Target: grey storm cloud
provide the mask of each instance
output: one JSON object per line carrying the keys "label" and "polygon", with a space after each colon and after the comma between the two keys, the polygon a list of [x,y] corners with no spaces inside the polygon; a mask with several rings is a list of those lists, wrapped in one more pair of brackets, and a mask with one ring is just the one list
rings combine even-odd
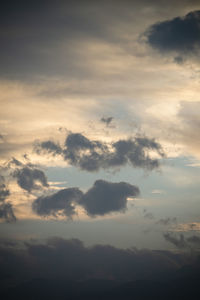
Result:
{"label": "grey storm cloud", "polygon": [[191,55],[195,54],[199,56],[200,44],[200,11],[194,11],[189,13],[183,17],[177,17],[171,20],[161,22],[154,24],[149,28],[145,34],[147,39],[147,43],[151,45],[153,48],[157,49],[163,53],[175,53],[179,54],[174,59],[179,63],[183,62],[182,54],[184,58],[184,56]]}
{"label": "grey storm cloud", "polygon": [[18,169],[14,171],[13,175],[17,180],[18,185],[23,189],[29,192],[30,192],[35,189],[39,189],[41,186],[46,187],[48,187],[47,179],[46,176],[43,171],[39,170],[39,169],[27,167],[26,166],[21,169]]}
{"label": "grey storm cloud", "polygon": [[95,245],[91,247],[86,247],[79,239],[73,239],[67,240],[60,238],[50,238],[44,243],[38,242],[25,242],[25,247],[7,246],[0,244],[0,254],[2,258],[2,272],[10,275],[11,279],[16,278],[38,278],[71,279],[82,280],[88,278],[99,278],[117,280],[132,280],[146,277],[151,277],[152,275],[162,271],[176,270],[191,260],[180,254],[164,251],[139,250],[135,249],[121,249],[108,245]]}
{"label": "grey storm cloud", "polygon": [[140,192],[138,187],[124,182],[115,183],[109,182],[102,180],[97,180],[92,187],[85,194],[77,188],[70,188],[64,189],[52,195],[38,198],[33,202],[32,207],[35,212],[39,215],[44,216],[52,215],[56,217],[59,213],[68,217],[72,217],[75,213],[75,209],[77,205],[82,206],[85,210],[87,214],[94,217],[95,216],[108,214],[114,212],[124,212],[127,208],[127,197],[134,197],[138,196]]}
{"label": "grey storm cloud", "polygon": [[7,222],[12,222],[16,221],[16,218],[13,211],[12,204],[6,201],[6,199],[10,194],[10,192],[6,185],[4,177],[0,175],[0,219],[4,220]]}
{"label": "grey storm cloud", "polygon": [[[117,168],[129,164],[137,168],[142,168],[148,170],[152,170],[158,168],[160,164],[159,159],[150,157],[149,154],[150,151],[154,151],[160,158],[164,157],[164,153],[160,144],[153,139],[145,137],[137,137],[134,139],[122,139],[112,143],[106,143],[99,141],[95,140],[91,140],[79,133],[70,133],[67,137],[65,143],[62,153],[63,157],[67,161],[72,165],[78,167],[83,170],[91,172],[97,171],[101,169]],[[53,155],[59,154],[56,147],[52,147],[52,144],[48,142],[37,142],[37,153],[40,154],[40,149],[45,150],[50,153],[51,151]]]}

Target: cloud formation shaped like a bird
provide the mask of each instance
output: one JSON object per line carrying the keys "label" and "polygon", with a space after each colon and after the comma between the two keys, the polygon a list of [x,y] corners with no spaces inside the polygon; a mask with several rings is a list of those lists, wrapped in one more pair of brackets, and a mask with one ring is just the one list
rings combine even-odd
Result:
{"label": "cloud formation shaped like a bird", "polygon": [[140,192],[138,187],[124,182],[115,183],[109,182],[102,180],[97,180],[92,187],[85,194],[77,188],[70,188],[64,189],[53,194],[54,195],[40,197],[35,200],[32,205],[33,210],[40,216],[54,216],[63,215],[68,217],[72,217],[75,213],[75,209],[77,205],[83,207],[88,215],[93,217],[98,216],[102,216],[114,212],[124,212],[127,208],[127,197],[134,197],[138,196]]}

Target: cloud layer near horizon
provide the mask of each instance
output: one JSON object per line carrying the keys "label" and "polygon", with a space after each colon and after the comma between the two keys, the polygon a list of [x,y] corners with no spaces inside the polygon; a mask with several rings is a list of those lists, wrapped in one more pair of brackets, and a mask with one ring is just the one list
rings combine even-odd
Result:
{"label": "cloud layer near horizon", "polygon": [[121,249],[108,245],[95,245],[91,247],[86,247],[79,239],[70,239],[68,240],[57,237],[49,238],[46,242],[32,241],[26,241],[23,246],[10,240],[1,241],[0,248],[0,253],[2,258],[1,279],[7,276],[12,280],[21,279],[42,278],[46,278],[72,280],[82,280],[90,278],[97,278],[127,281],[143,278],[151,278],[152,275],[160,274],[160,272],[164,272],[177,270],[186,264],[195,264],[195,255],[165,251],[137,250],[136,248],[128,249]]}

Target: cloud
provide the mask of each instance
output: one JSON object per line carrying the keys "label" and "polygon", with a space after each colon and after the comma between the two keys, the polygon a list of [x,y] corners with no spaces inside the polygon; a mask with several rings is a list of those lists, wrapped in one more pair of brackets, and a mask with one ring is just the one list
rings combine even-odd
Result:
{"label": "cloud", "polygon": [[188,246],[187,242],[186,242],[184,237],[182,233],[179,237],[180,238],[178,238],[174,236],[169,233],[166,233],[162,236],[164,236],[165,240],[176,246],[176,247],[181,249],[183,248],[187,248]]}
{"label": "cloud", "polygon": [[92,188],[87,191],[83,196],[80,203],[85,209],[89,215],[93,216],[98,215],[104,215],[111,212],[118,211],[125,211],[127,207],[127,198],[131,196],[135,197],[139,195],[139,191],[138,187],[132,185],[124,182],[116,183],[107,182],[103,180],[97,180]]}
{"label": "cloud", "polygon": [[15,216],[12,208],[12,204],[8,203],[1,203],[0,206],[0,219],[6,220],[4,221],[11,223],[9,222],[14,222],[16,221],[16,217]]}
{"label": "cloud", "polygon": [[198,236],[192,236],[185,238],[183,234],[180,234],[179,238],[169,233],[167,233],[163,235],[166,241],[167,241],[176,246],[177,248],[182,249],[200,249],[200,237]]}
{"label": "cloud", "polygon": [[48,140],[50,141],[46,141],[39,143],[41,142],[35,142],[34,145],[34,150],[37,154],[41,154],[41,152],[47,151],[45,152],[50,153],[54,155],[58,155],[62,153],[62,149],[59,144],[53,143],[55,142]]}
{"label": "cloud", "polygon": [[[79,133],[70,133],[67,137],[65,142],[65,146],[62,151],[64,159],[70,163],[70,164],[80,168],[80,169],[85,170],[91,172],[97,171],[101,169],[117,168],[129,164],[135,167],[139,168],[143,168],[147,170],[152,170],[158,168],[160,164],[158,159],[150,157],[149,152],[152,151],[160,157],[164,157],[164,154],[161,145],[154,140],[146,137],[137,137],[134,139],[119,140],[115,142],[107,143],[95,140],[91,140]],[[48,142],[37,143],[37,153],[40,154],[40,148],[44,150],[43,144],[50,143]],[[49,146],[45,149],[49,152]],[[56,151],[52,151],[55,156]]]}
{"label": "cloud", "polygon": [[13,299],[17,298],[24,299],[101,299],[154,299],[156,294],[156,299],[184,299],[195,298],[199,290],[199,255],[191,252],[185,253],[165,251],[146,250],[133,248],[129,249],[122,249],[107,245],[94,245],[87,248],[79,239],[64,239],[56,237],[50,238],[46,241],[24,241],[13,243],[13,241],[3,240],[0,243],[0,254],[1,260],[0,279],[1,285],[0,294],[2,299]]}
{"label": "cloud", "polygon": [[180,223],[176,225],[173,229],[173,231],[178,232],[185,232],[196,231],[200,231],[200,222],[193,222],[189,223]]}
{"label": "cloud", "polygon": [[154,215],[151,213],[149,212],[145,214],[144,217],[151,220],[154,219]]}
{"label": "cloud", "polygon": [[199,248],[200,248],[200,237],[198,236],[192,236],[188,238],[187,237],[187,241],[196,246]]}
{"label": "cloud", "polygon": [[77,188],[70,188],[64,189],[52,195],[38,198],[33,202],[32,207],[35,212],[39,215],[43,216],[54,215],[52,216],[64,215],[68,217],[72,217],[75,213],[75,209],[77,205],[82,206],[85,210],[88,215],[93,216],[103,215],[108,214],[112,212],[124,212],[127,208],[127,197],[131,196],[134,197],[139,194],[139,188],[130,184],[124,182],[114,183],[109,182],[102,180],[97,180],[92,187],[85,194]]}
{"label": "cloud", "polygon": [[110,125],[113,119],[113,117],[102,117],[100,121],[106,124],[107,127]]}
{"label": "cloud", "polygon": [[193,55],[199,55],[200,45],[200,11],[194,11],[189,13],[183,17],[177,17],[173,19],[161,22],[154,24],[149,28],[145,34],[147,39],[147,43],[149,43],[153,48],[157,49],[163,53],[173,53],[171,54],[177,53],[175,60],[179,63],[183,63],[183,57]]}
{"label": "cloud", "polygon": [[149,212],[145,209],[143,210],[144,218],[150,219],[151,220],[155,218],[153,214],[150,212]]}
{"label": "cloud", "polygon": [[[34,169],[25,166],[21,169],[18,169],[14,171],[13,175],[17,180],[18,185],[23,189],[29,192],[30,192],[35,189],[39,189],[41,186],[46,187],[48,187],[47,179],[46,176],[43,171],[39,170],[40,169],[32,168]],[[40,185],[37,184],[39,181]]]}
{"label": "cloud", "polygon": [[7,222],[12,222],[16,221],[16,218],[13,211],[12,206],[13,205],[8,202],[6,202],[6,198],[10,195],[10,192],[6,185],[4,177],[0,175],[0,219],[4,220]]}
{"label": "cloud", "polygon": [[108,245],[95,245],[91,247],[86,247],[79,239],[71,239],[67,240],[61,238],[56,237],[48,239],[46,242],[33,241],[25,242],[24,247],[6,246],[1,244],[0,249],[0,253],[2,258],[1,265],[1,271],[5,270],[12,280],[16,278],[28,279],[29,278],[49,278],[70,280],[82,280],[90,278],[97,278],[127,281],[142,278],[149,278],[156,273],[176,270],[188,261],[186,256],[184,256],[165,251],[138,250],[136,249],[121,249]]}
{"label": "cloud", "polygon": [[5,181],[4,177],[0,175],[0,203],[4,201],[9,195],[10,193],[8,189],[6,187]]}
{"label": "cloud", "polygon": [[34,211],[39,215],[42,216],[46,216],[50,215],[57,216],[59,213],[66,216],[70,217],[75,214],[75,205],[79,202],[82,195],[82,192],[77,188],[67,188],[69,189],[64,189],[52,195],[38,198],[34,201],[32,206]]}
{"label": "cloud", "polygon": [[177,218],[176,217],[172,218],[171,218],[167,217],[169,218],[164,218],[157,221],[156,224],[158,224],[166,226],[173,224],[177,222]]}

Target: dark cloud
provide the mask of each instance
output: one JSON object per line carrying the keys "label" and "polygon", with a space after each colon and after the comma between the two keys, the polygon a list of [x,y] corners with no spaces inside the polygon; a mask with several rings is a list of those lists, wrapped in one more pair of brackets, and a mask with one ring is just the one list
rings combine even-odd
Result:
{"label": "dark cloud", "polygon": [[87,191],[83,196],[80,203],[85,209],[89,215],[93,216],[98,215],[104,215],[111,212],[118,211],[125,211],[127,207],[127,197],[135,197],[139,195],[139,191],[138,187],[132,185],[124,182],[116,183],[107,182],[103,180],[97,180],[92,188]]}
{"label": "dark cloud", "polygon": [[113,119],[113,117],[102,117],[101,120],[101,122],[105,123],[107,127],[110,125]]}
{"label": "dark cloud", "polygon": [[6,185],[4,177],[0,175],[0,219],[1,219],[7,222],[12,222],[16,221],[16,218],[13,211],[12,206],[13,205],[8,202],[6,202],[6,198],[10,195],[10,192]]}
{"label": "dark cloud", "polygon": [[8,197],[10,193],[6,186],[4,177],[0,175],[0,202],[2,202]]}
{"label": "dark cloud", "polygon": [[151,26],[146,33],[147,42],[154,48],[157,49],[163,53],[172,53],[172,54],[176,53],[179,54],[175,56],[175,60],[179,63],[182,63],[184,56],[195,55],[199,56],[200,44],[200,11],[194,11],[189,13],[183,17],[177,17],[173,19],[162,22],[157,23]]}
{"label": "dark cloud", "polygon": [[189,262],[191,258],[184,255],[179,255],[171,252],[163,251],[140,250],[134,249],[121,249],[108,245],[95,245],[91,247],[86,247],[79,239],[71,239],[67,240],[53,237],[47,240],[47,242],[26,242],[24,247],[9,246],[1,245],[0,252],[2,258],[1,263],[1,270],[5,270],[10,277],[18,279],[38,278],[71,279],[82,280],[90,278],[100,278],[116,280],[131,280],[149,277],[163,271],[176,270],[183,265]]}
{"label": "dark cloud", "polygon": [[185,238],[183,234],[180,234],[179,237],[173,235],[169,233],[165,233],[167,234],[164,234],[164,238],[169,242],[177,247],[177,248],[182,249],[196,249],[196,250],[200,248],[200,237],[198,236],[192,236]]}
{"label": "dark cloud", "polygon": [[76,239],[66,240],[59,238],[51,238],[45,242],[25,242],[24,246],[4,242],[0,244],[1,267],[0,272],[0,295],[1,299],[42,299],[46,300],[57,299],[63,300],[66,299],[72,300],[81,299],[116,299],[123,299],[127,300],[134,299],[196,299],[199,289],[199,255],[192,253],[175,253],[168,251],[140,250],[134,249],[121,249],[113,247],[109,245],[95,245],[91,247],[86,247],[81,241]]}
{"label": "dark cloud", "polygon": [[91,141],[82,135],[80,134],[70,134],[66,140],[66,149],[64,149],[64,155],[65,159],[69,161],[73,165],[77,166],[84,170],[91,171],[97,171],[101,168],[107,169],[110,168],[114,168],[126,165],[128,163],[135,167],[143,168],[148,170],[152,170],[159,167],[159,163],[158,159],[153,159],[144,151],[153,150],[162,156],[161,150],[161,146],[152,139],[144,138],[137,138],[134,140],[130,139],[124,140],[120,140],[114,143],[106,144],[102,142],[96,141]]}
{"label": "dark cloud", "polygon": [[50,141],[39,142],[35,142],[34,145],[34,150],[37,154],[41,154],[41,152],[45,152],[50,153],[54,155],[58,155],[62,153],[62,149],[59,144],[53,143],[55,142],[48,140]]}
{"label": "dark cloud", "polygon": [[12,206],[10,203],[5,203],[5,202],[0,204],[0,219],[2,219],[6,221],[7,222],[15,222],[16,220],[16,218],[13,211]]}
{"label": "dark cloud", "polygon": [[77,78],[81,78],[83,74],[88,75],[95,74],[82,59],[87,59],[86,55],[82,56],[83,48],[80,52],[76,47],[77,40],[79,45],[81,41],[90,40],[94,38],[107,40],[110,38],[114,39],[114,35],[111,34],[111,27],[107,25],[113,22],[110,20],[116,18],[111,16],[112,9],[112,5],[104,1],[104,5],[95,2],[85,1],[84,2],[77,0],[76,3],[60,0],[56,1],[43,1],[30,1],[28,6],[25,1],[19,1],[21,4],[10,6],[6,5],[1,9],[0,18],[0,29],[1,58],[0,60],[1,66],[0,75],[5,77],[29,79],[39,75],[37,74],[51,76],[56,74],[68,76],[71,80],[74,76]]}
{"label": "dark cloud", "polygon": [[181,249],[184,248],[188,248],[188,245],[185,239],[183,234],[180,234],[179,238],[178,238],[175,236],[169,233],[166,233],[162,236],[164,236],[165,240],[176,246],[176,247]]}
{"label": "dark cloud", "polygon": [[[116,43],[126,50],[126,46],[130,41],[127,32],[127,28],[132,28],[137,26],[137,17],[141,14],[140,19],[143,19],[153,12],[156,16],[161,9],[166,11],[177,10],[184,10],[184,7],[190,7],[196,1],[188,1],[184,0],[180,1],[149,1],[145,0],[141,1],[134,0],[114,1],[71,1],[57,0],[56,2],[51,0],[35,1],[31,0],[27,3],[26,1],[17,1],[17,4],[8,5],[4,4],[1,8],[0,17],[0,36],[1,52],[0,63],[1,67],[0,72],[0,76],[5,78],[31,80],[38,77],[40,81],[45,76],[63,76],[69,79],[87,77],[91,78],[96,75],[95,68],[90,68],[90,58],[87,58],[88,47],[86,51],[84,41],[102,41],[108,44]],[[138,24],[140,29],[141,23]],[[148,7],[147,11],[144,7]]]}
{"label": "dark cloud", "polygon": [[38,215],[45,216],[51,215],[56,216],[60,213],[61,214],[70,217],[74,215],[75,213],[75,205],[79,202],[82,195],[82,192],[77,188],[67,188],[69,189],[64,189],[52,195],[44,197],[37,198],[33,203],[32,208],[33,206],[33,209]]}
{"label": "dark cloud", "polygon": [[8,167],[9,167],[13,165],[19,167],[23,166],[23,162],[22,164],[20,161],[13,157],[10,161],[9,160]]}
{"label": "dark cloud", "polygon": [[[136,137],[135,139],[119,140],[113,143],[106,143],[99,141],[95,140],[91,140],[79,133],[70,133],[67,137],[65,142],[65,146],[62,151],[62,154],[65,160],[69,162],[70,164],[90,172],[97,171],[101,169],[117,168],[129,164],[134,167],[143,168],[147,170],[151,170],[155,169],[159,167],[159,159],[154,158],[154,159],[149,156],[149,152],[152,151],[156,153],[160,157],[164,157],[164,154],[161,145],[154,140],[146,137]],[[37,153],[40,154],[40,149],[44,149],[44,145],[49,144],[49,140],[48,142],[37,143]],[[54,155],[58,154],[54,147],[46,147],[47,152],[53,152]],[[61,150],[59,147],[59,155]]]}
{"label": "dark cloud", "polygon": [[88,215],[92,216],[103,215],[113,212],[124,212],[127,207],[127,197],[135,197],[139,195],[139,188],[130,184],[124,182],[116,183],[107,182],[103,180],[97,180],[94,184],[92,188],[88,190],[85,194],[77,188],[72,188],[64,189],[52,195],[38,198],[34,201],[32,206],[34,211],[39,215],[44,216],[52,215],[56,217],[59,213],[68,217],[72,217],[75,213],[75,209],[76,205],[82,206],[84,208]]}
{"label": "dark cloud", "polygon": [[198,247],[199,249],[200,247],[200,237],[198,236],[192,236],[188,238],[187,237],[187,241],[192,244]]}
{"label": "dark cloud", "polygon": [[[13,175],[17,180],[18,185],[23,189],[29,192],[30,192],[35,189],[39,189],[41,186],[46,187],[48,187],[47,179],[43,171],[40,170],[35,168],[23,167],[22,169],[18,169],[14,171]],[[40,185],[38,184],[39,182],[40,184]]]}

